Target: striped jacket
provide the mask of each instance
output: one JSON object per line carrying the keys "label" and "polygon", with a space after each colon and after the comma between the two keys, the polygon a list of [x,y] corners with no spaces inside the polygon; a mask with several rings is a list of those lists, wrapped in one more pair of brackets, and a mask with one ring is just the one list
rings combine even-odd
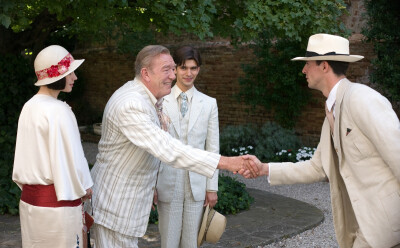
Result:
{"label": "striped jacket", "polygon": [[134,237],[141,237],[146,232],[160,160],[165,163],[178,168],[187,169],[211,178],[215,171],[220,158],[220,155],[193,148],[185,145],[173,138],[166,132],[161,130],[155,107],[156,99],[136,77],[133,81],[129,81],[121,87],[112,95],[105,108],[102,124],[102,135],[99,145],[99,153],[91,173],[94,181],[92,204],[96,223],[122,234]]}

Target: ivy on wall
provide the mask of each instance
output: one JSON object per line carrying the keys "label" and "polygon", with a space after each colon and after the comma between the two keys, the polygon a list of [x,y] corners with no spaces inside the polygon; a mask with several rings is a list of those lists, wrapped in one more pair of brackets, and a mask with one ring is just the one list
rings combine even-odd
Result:
{"label": "ivy on wall", "polygon": [[[294,127],[302,109],[311,99],[310,92],[307,88],[307,83],[301,71],[305,63],[289,61],[290,59],[305,54],[307,42],[310,35],[320,33],[338,34],[346,37],[350,32],[344,25],[340,17],[347,12],[345,2],[341,0],[330,1],[325,0],[321,1],[274,1],[268,2],[272,5],[281,7],[278,13],[270,12],[268,7],[257,9],[256,12],[263,11],[271,15],[273,20],[280,20],[274,25],[267,25],[254,41],[253,49],[257,59],[253,64],[242,66],[246,76],[238,80],[241,88],[237,96],[239,100],[254,106],[262,106],[268,111],[273,111],[275,121],[285,128],[290,128]],[[293,23],[292,17],[300,18]]]}
{"label": "ivy on wall", "polygon": [[365,0],[365,4],[367,12],[367,25],[363,32],[363,33],[374,46],[374,50],[377,56],[372,62],[374,69],[370,76],[372,82],[382,88],[385,93],[387,93],[387,97],[392,101],[400,101],[400,17],[400,1],[396,0]]}
{"label": "ivy on wall", "polygon": [[238,98],[254,107],[260,105],[269,111],[273,110],[275,121],[284,127],[290,128],[295,125],[297,117],[301,115],[301,109],[310,101],[310,92],[307,88],[307,84],[301,72],[304,63],[290,61],[290,59],[304,53],[304,49],[301,49],[300,42],[287,39],[282,39],[274,40],[270,33],[266,31],[260,35],[253,48],[258,61],[255,64],[242,66],[245,73],[245,77],[238,80],[241,87]]}

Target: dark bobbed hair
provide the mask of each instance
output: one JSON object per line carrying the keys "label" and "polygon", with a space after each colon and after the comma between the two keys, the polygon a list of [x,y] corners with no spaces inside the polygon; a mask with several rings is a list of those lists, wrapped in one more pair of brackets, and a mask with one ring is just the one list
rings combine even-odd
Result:
{"label": "dark bobbed hair", "polygon": [[202,62],[201,57],[199,51],[194,48],[191,46],[184,46],[179,48],[174,52],[173,57],[174,61],[178,67],[184,65],[187,60],[194,60],[197,64],[197,66],[201,66]]}
{"label": "dark bobbed hair", "polygon": [[61,90],[65,89],[66,85],[66,77],[64,77],[50,84],[44,85],[48,87],[47,88],[54,90]]}
{"label": "dark bobbed hair", "polygon": [[[338,76],[345,75],[349,66],[349,62],[335,61],[327,60],[329,61],[326,61],[331,67],[335,75],[336,74]],[[322,61],[318,61],[317,59],[316,64],[319,65],[320,65]]]}

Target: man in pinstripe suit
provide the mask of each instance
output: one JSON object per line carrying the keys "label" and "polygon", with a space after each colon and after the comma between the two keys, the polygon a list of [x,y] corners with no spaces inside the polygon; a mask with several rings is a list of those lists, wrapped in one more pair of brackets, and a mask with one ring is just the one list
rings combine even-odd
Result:
{"label": "man in pinstripe suit", "polygon": [[[158,196],[159,229],[161,236],[161,248],[197,248],[197,238],[201,222],[203,207],[209,204],[212,209],[216,203],[218,198],[217,194],[218,186],[218,172],[216,171],[211,179],[197,173],[172,167],[161,163],[157,181],[155,204]],[[193,85],[199,72],[202,61],[199,52],[191,46],[183,46],[175,51],[173,57],[176,64],[176,83],[169,94],[164,99],[164,108],[171,121],[170,133],[182,142],[196,148],[212,152],[219,153],[219,132],[217,100],[199,92]]]}
{"label": "man in pinstripe suit", "polygon": [[258,172],[257,168],[248,167],[246,157],[227,157],[187,146],[167,133],[168,119],[161,112],[157,113],[156,107],[162,106],[163,97],[171,92],[171,84],[175,77],[175,63],[166,47],[155,45],[144,47],[138,54],[135,63],[135,79],[124,84],[111,96],[104,110],[102,125],[102,133],[96,162],[92,170],[92,176],[94,181],[92,201],[95,221],[93,228],[96,248],[137,247],[138,237],[142,237],[146,230],[152,202],[160,161],[175,167],[190,170],[208,177],[212,178],[217,168],[241,173],[245,173],[251,170],[254,177]]}

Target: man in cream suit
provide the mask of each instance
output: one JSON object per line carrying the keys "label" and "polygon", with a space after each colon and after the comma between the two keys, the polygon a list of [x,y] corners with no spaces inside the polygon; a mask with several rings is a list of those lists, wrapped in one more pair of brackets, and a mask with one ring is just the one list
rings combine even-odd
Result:
{"label": "man in cream suit", "polygon": [[[197,239],[203,211],[203,207],[209,204],[212,208],[217,203],[218,177],[218,169],[214,174],[212,178],[208,178],[195,172],[173,168],[162,163],[160,169],[157,182],[159,225],[162,248],[197,248]],[[184,144],[214,153],[219,153],[219,137],[218,110],[216,100],[198,91],[194,86],[194,82],[200,70],[201,60],[199,52],[190,46],[185,46],[176,50],[173,57],[176,64],[176,83],[169,94],[164,99],[164,110],[171,120],[170,133]],[[157,197],[154,201],[157,205]]]}
{"label": "man in cream suit", "polygon": [[310,37],[305,57],[299,57],[292,59],[307,61],[302,71],[306,76],[309,88],[316,89],[322,92],[327,99],[326,104],[326,113],[327,117],[323,123],[320,142],[314,155],[311,160],[297,163],[276,163],[262,164],[253,157],[254,162],[258,163],[262,175],[269,175],[270,185],[304,183],[311,183],[329,179],[334,225],[338,243],[341,248],[354,247],[370,247],[379,248],[400,247],[400,123],[389,101],[376,91],[364,85],[350,82],[345,75],[349,62],[356,62],[364,57],[349,54],[349,41],[342,37],[325,34],[317,34]]}
{"label": "man in cream suit", "polygon": [[[92,200],[95,223],[93,227],[96,247],[100,248],[137,247],[138,238],[143,236],[147,227],[160,161],[175,167],[190,170],[212,179],[217,168],[224,169],[248,175],[246,167],[247,162],[246,157],[225,157],[217,154],[186,146],[163,130],[168,130],[169,120],[162,111],[162,105],[163,97],[171,92],[171,84],[175,78],[175,64],[167,48],[156,45],[144,47],[138,54],[135,63],[135,79],[124,84],[113,94],[107,104],[103,115],[101,139],[99,143],[99,153],[96,158],[96,162],[92,170],[92,175],[94,183]],[[257,168],[251,168],[253,176],[257,174]]]}

